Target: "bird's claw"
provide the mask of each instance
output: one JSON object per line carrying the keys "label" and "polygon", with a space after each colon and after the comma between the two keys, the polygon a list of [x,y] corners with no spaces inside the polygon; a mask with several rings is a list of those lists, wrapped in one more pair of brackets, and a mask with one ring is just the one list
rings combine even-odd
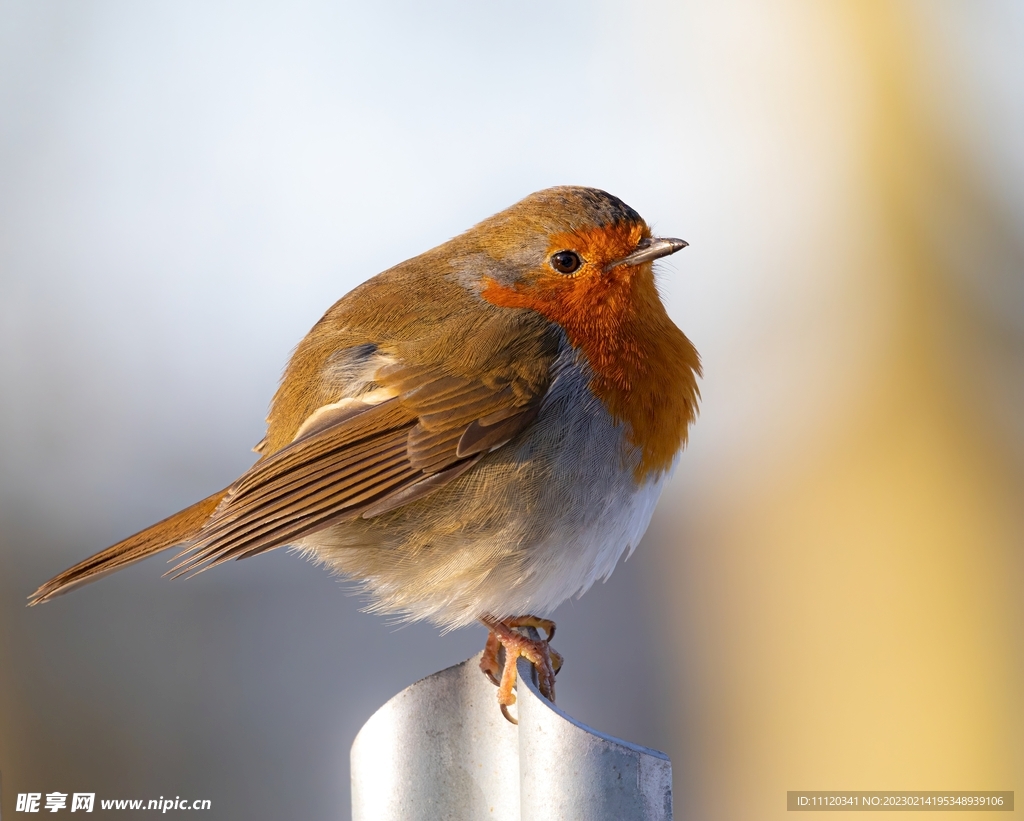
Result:
{"label": "bird's claw", "polygon": [[[554,703],[555,697],[555,676],[563,664],[563,657],[550,648],[549,643],[554,634],[555,625],[552,621],[531,616],[526,616],[502,620],[487,616],[481,619],[490,632],[480,662],[481,669],[498,688],[498,701],[504,717],[512,723],[518,723],[506,709],[517,701],[513,691],[517,681],[517,662],[520,657],[526,658],[536,669],[538,688],[543,696]],[[533,628],[535,638],[521,633],[518,628]],[[543,630],[547,637],[539,638],[538,630]],[[500,652],[504,650],[504,663],[499,660]]]}
{"label": "bird's claw", "polygon": [[501,651],[501,646],[494,632],[489,630],[488,636],[480,662],[480,668],[495,686],[500,686],[500,678],[502,671],[502,665],[499,659],[499,655]]}

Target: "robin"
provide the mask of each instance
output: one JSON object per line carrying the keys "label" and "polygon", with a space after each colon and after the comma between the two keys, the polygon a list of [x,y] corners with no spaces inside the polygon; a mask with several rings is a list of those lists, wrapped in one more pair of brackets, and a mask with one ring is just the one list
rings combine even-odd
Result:
{"label": "robin", "polygon": [[558,186],[538,192],[430,251],[393,267],[357,287],[333,306],[298,345],[274,396],[255,464],[230,486],[62,572],[29,597],[33,605],[170,547],[185,547],[173,572],[179,576],[288,544],[357,583],[370,600],[369,610],[454,628],[480,621],[490,630],[480,667],[496,682],[502,711],[515,701],[516,660],[524,656],[537,668],[540,691],[552,699],[560,656],[549,647],[555,625],[545,617],[563,601],[609,576],[621,555],[638,544],[697,413],[699,358],[695,348],[669,318],[657,293],[652,263],[687,246],[683,240],[656,238],[636,211],[603,190]]}

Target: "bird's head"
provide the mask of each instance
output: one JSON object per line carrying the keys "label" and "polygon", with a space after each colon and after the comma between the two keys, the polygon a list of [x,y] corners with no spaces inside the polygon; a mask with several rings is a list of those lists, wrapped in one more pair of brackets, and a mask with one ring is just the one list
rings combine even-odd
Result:
{"label": "bird's head", "polygon": [[540,191],[475,226],[456,241],[463,252],[453,263],[463,282],[487,302],[500,307],[534,310],[561,327],[572,345],[583,353],[594,376],[590,387],[616,417],[630,423],[635,441],[643,447],[645,457],[640,471],[665,469],[685,438],[686,429],[696,413],[699,359],[692,345],[668,317],[655,286],[653,262],[688,245],[683,240],[655,238],[639,214],[616,197],[595,188],[559,187]]}
{"label": "bird's head", "polygon": [[[604,191],[590,188],[563,186],[537,192],[472,228],[461,238],[468,253],[463,259],[479,279],[474,283],[486,300],[502,305],[534,308],[562,325],[576,312],[590,313],[625,306],[639,291],[653,292],[652,261],[682,249],[688,244],[684,240],[653,238],[647,224],[634,209]],[[487,257],[487,264],[480,265],[480,255]]]}

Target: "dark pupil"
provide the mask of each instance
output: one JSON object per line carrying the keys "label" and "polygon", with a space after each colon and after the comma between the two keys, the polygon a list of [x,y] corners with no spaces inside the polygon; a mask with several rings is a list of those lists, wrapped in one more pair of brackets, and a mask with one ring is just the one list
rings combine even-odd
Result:
{"label": "dark pupil", "polygon": [[564,251],[556,254],[552,257],[552,263],[554,268],[561,273],[573,273],[580,267],[581,261],[579,257],[576,253],[569,251]]}

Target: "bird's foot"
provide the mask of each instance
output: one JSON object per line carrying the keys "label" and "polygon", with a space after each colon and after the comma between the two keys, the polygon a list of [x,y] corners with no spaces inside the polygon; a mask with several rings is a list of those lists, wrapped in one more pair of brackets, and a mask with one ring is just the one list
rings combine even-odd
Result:
{"label": "bird's foot", "polygon": [[[480,664],[481,669],[498,688],[498,701],[504,716],[512,723],[518,723],[508,712],[507,707],[517,702],[513,690],[517,681],[517,662],[520,657],[526,658],[534,667],[537,672],[539,690],[543,696],[554,703],[555,697],[554,687],[556,674],[564,663],[562,656],[549,647],[555,631],[555,624],[550,620],[532,616],[524,616],[500,620],[487,616],[480,620],[490,630]],[[534,635],[539,636],[538,631],[544,631],[546,638],[534,638],[521,632],[518,628],[534,628]],[[504,649],[504,664],[499,659],[499,653]]]}

